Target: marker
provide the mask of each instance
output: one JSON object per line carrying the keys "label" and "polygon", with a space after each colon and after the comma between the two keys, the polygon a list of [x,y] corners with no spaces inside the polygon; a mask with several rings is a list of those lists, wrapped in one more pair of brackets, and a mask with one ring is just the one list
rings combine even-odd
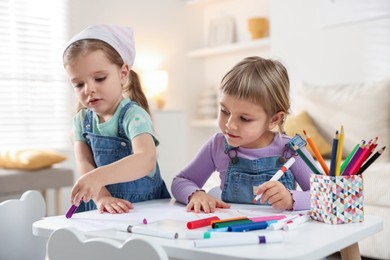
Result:
{"label": "marker", "polygon": [[231,232],[245,232],[249,231],[254,230],[266,229],[270,224],[275,223],[278,221],[276,220],[272,220],[270,221],[256,222],[241,224],[234,224],[228,227],[228,231]]}
{"label": "marker", "polygon": [[206,231],[213,232],[228,232],[228,226],[224,227],[216,228],[209,229]]}
{"label": "marker", "polygon": [[311,219],[309,215],[303,215],[305,216],[301,216],[290,221],[283,226],[283,230],[288,231],[288,230],[292,230],[296,228],[303,223],[304,223],[310,220]]}
{"label": "marker", "polygon": [[223,246],[246,245],[255,244],[259,244],[274,243],[283,242],[284,239],[282,234],[268,234],[266,235],[249,237],[240,237],[240,239],[237,239],[237,237],[216,238],[212,239],[196,240],[194,242],[194,247],[201,248],[214,247]]}
{"label": "marker", "polygon": [[246,217],[236,217],[232,218],[228,218],[219,220],[215,220],[211,221],[211,224],[212,228],[221,228],[229,226],[233,224],[251,223],[252,221],[250,220]]}
{"label": "marker", "polygon": [[71,218],[76,210],[77,210],[78,206],[72,205],[71,206],[67,212],[65,216],[66,216],[67,219]]}
{"label": "marker", "polygon": [[137,234],[153,236],[157,237],[173,239],[177,239],[178,238],[178,234],[177,232],[167,231],[157,230],[143,227],[137,226],[129,225],[127,229],[127,232]]}
{"label": "marker", "polygon": [[286,218],[287,216],[282,214],[280,215],[276,215],[264,216],[249,218],[252,222],[259,222],[275,220],[281,220]]}
{"label": "marker", "polygon": [[269,225],[268,229],[273,230],[278,230],[282,229],[285,224],[289,221],[298,217],[302,215],[299,214],[295,214],[295,215],[290,216],[280,220],[275,223],[270,224],[270,227]]}
{"label": "marker", "polygon": [[[291,166],[295,161],[295,159],[296,158],[292,157],[275,173],[275,175],[269,180],[272,181],[276,181],[280,179],[283,175]],[[259,194],[253,199],[253,203],[257,202],[262,196],[262,194]]]}
{"label": "marker", "polygon": [[256,233],[250,232],[223,232],[203,231],[190,231],[185,234],[185,238],[190,240],[211,239],[217,238],[236,237],[234,238],[239,239],[242,237],[253,237],[264,236],[265,234]]}
{"label": "marker", "polygon": [[193,229],[208,226],[210,226],[212,221],[215,220],[220,220],[220,218],[216,216],[212,216],[214,217],[205,218],[197,220],[187,222],[187,228],[189,229]]}

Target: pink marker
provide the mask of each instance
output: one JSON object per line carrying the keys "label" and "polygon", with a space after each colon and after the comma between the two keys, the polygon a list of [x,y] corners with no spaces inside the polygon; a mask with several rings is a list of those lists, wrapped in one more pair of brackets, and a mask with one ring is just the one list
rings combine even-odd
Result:
{"label": "pink marker", "polygon": [[275,220],[279,220],[283,219],[287,217],[286,215],[273,215],[269,216],[264,216],[249,218],[252,222],[261,222]]}

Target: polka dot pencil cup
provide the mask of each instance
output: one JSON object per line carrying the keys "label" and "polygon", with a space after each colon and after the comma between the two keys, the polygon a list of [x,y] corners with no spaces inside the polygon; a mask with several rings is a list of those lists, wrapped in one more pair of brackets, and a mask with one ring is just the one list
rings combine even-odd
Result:
{"label": "polka dot pencil cup", "polygon": [[315,220],[329,224],[342,224],[362,222],[364,221],[363,192],[363,180],[361,176],[354,175],[348,176],[330,176],[313,174],[310,179],[310,198],[311,202],[310,217]]}

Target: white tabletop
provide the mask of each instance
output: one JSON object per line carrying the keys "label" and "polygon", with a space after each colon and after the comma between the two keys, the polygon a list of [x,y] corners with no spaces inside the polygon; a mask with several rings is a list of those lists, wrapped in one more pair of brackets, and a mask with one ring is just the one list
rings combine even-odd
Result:
{"label": "white tabletop", "polygon": [[[100,214],[96,211],[92,211],[75,214],[71,219],[67,219],[63,216],[48,217],[33,224],[33,234],[39,236],[48,238],[53,230],[63,227],[71,226],[80,229],[89,237],[107,237],[122,241],[130,237],[141,236],[151,241],[162,245],[169,257],[181,259],[219,259],[223,260],[234,259],[319,259],[338,251],[380,231],[383,229],[383,222],[380,218],[365,214],[365,220],[361,223],[334,225],[325,224],[312,220],[302,224],[296,229],[288,231],[279,230],[275,231],[268,230],[258,231],[254,233],[266,234],[270,232],[282,233],[285,241],[281,243],[254,245],[204,248],[195,248],[192,241],[184,238],[184,234],[189,231],[186,226],[187,221],[203,218],[216,215],[222,218],[235,217],[245,215],[249,217],[291,213],[278,211],[266,206],[232,204],[232,208],[228,210],[220,210],[214,214],[198,214],[191,212],[186,212],[185,206],[171,200],[155,200],[133,204],[135,208],[130,213],[113,215],[109,214]],[[166,230],[174,230],[179,233],[179,239],[175,240],[127,233],[126,229],[129,224],[141,224],[144,218],[148,219],[148,224],[144,226]],[[200,228],[195,231],[206,230],[208,228]]]}

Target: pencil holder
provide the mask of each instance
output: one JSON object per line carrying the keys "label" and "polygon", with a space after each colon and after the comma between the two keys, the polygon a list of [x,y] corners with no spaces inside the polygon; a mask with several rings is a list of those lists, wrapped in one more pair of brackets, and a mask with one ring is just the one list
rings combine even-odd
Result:
{"label": "pencil holder", "polygon": [[310,179],[310,194],[311,206],[310,215],[312,219],[329,224],[341,224],[363,222],[364,220],[363,193],[363,179],[359,176],[354,175],[350,176],[335,176],[337,177],[313,174]]}

